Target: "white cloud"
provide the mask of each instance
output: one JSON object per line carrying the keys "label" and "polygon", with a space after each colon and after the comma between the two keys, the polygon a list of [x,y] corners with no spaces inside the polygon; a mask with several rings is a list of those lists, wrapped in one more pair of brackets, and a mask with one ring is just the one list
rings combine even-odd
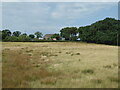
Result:
{"label": "white cloud", "polygon": [[113,3],[70,3],[68,4],[64,3],[60,3],[62,4],[57,4],[55,8],[56,9],[52,11],[51,14],[52,18],[57,19],[61,18],[68,19],[75,19],[84,17],[84,16],[92,14],[100,10],[105,9],[109,9]]}
{"label": "white cloud", "polygon": [[[26,2],[28,3],[22,2],[20,3],[3,3],[3,27],[6,28],[6,27],[12,30],[17,30],[17,29],[22,31],[22,32],[26,31],[31,33],[36,31],[38,30],[42,30],[43,33],[55,32],[59,30],[60,28],[60,27],[76,25],[75,21],[76,22],[77,22],[77,26],[79,23],[79,26],[81,22],[78,22],[80,20],[84,18],[82,17],[88,17],[92,14],[99,12],[100,10],[104,10],[103,11],[107,9],[112,8],[112,5],[116,5],[117,3],[116,4],[112,3],[67,3],[63,2],[59,3],[39,3],[35,2],[35,3]],[[82,22],[84,22],[83,20]],[[33,31],[34,29],[35,31]]]}

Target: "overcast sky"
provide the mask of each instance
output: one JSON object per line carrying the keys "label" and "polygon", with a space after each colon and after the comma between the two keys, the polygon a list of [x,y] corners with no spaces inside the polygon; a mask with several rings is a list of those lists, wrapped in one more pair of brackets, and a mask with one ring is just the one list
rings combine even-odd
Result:
{"label": "overcast sky", "polygon": [[118,3],[116,2],[103,2],[99,3],[89,2],[67,2],[29,2],[6,2],[2,3],[2,29],[9,29],[12,31],[20,30],[23,34],[25,32],[29,34],[38,31],[43,32],[43,34],[54,33],[58,33],[62,27],[70,27],[74,26],[78,27],[82,26],[89,25],[99,20],[101,20],[107,17],[116,18],[117,20],[118,16]]}
{"label": "overcast sky", "polygon": [[119,2],[119,0],[0,0],[3,2]]}

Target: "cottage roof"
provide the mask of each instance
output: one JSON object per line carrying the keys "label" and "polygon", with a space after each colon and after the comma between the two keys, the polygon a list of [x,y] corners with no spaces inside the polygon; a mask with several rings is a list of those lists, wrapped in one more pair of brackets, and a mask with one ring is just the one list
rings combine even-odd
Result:
{"label": "cottage roof", "polygon": [[55,34],[47,34],[43,37],[46,38],[50,38]]}

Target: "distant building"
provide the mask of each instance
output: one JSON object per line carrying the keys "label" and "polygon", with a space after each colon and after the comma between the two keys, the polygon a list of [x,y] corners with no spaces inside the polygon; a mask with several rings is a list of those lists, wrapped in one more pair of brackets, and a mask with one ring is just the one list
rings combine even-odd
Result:
{"label": "distant building", "polygon": [[56,38],[52,38],[52,40],[58,40]]}
{"label": "distant building", "polygon": [[60,38],[63,40],[65,40],[65,38]]}
{"label": "distant building", "polygon": [[55,34],[47,34],[43,37],[45,41],[46,40],[56,40],[56,38],[50,38]]}
{"label": "distant building", "polygon": [[76,39],[79,41],[80,41],[80,38]]}
{"label": "distant building", "polygon": [[39,38],[39,40],[43,40],[45,38]]}

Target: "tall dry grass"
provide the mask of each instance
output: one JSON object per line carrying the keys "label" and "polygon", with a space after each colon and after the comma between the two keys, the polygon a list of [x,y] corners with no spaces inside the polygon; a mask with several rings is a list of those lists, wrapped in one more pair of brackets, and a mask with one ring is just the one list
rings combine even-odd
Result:
{"label": "tall dry grass", "polygon": [[53,42],[35,43],[9,42],[4,42],[3,45],[2,56],[3,56],[2,60],[3,64],[2,70],[3,68],[3,74],[2,72],[3,77],[2,82],[3,80],[3,85],[2,83],[3,88],[117,88],[119,80],[118,79],[118,47],[114,46],[95,44],[80,43],[70,42]]}

